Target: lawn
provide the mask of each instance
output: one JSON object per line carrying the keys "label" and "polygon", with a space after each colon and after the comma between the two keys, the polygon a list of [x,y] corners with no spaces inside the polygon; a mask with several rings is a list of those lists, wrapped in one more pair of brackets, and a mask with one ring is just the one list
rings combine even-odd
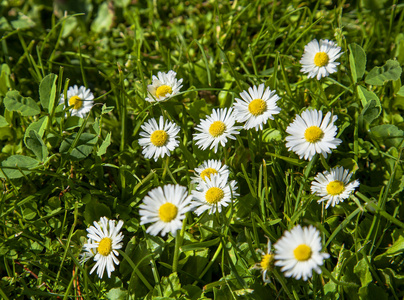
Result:
{"label": "lawn", "polygon": [[319,1],[236,1],[66,0],[2,0],[0,6],[0,186],[0,299],[378,299],[404,299],[404,155],[404,92],[402,68],[404,64],[404,5],[397,0]]}

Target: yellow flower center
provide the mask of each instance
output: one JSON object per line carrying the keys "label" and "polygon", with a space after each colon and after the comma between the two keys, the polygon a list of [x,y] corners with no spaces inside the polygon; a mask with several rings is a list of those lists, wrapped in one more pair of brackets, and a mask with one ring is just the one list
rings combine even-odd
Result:
{"label": "yellow flower center", "polygon": [[97,249],[98,253],[104,256],[108,256],[112,251],[112,239],[105,237],[99,243],[99,245]]}
{"label": "yellow flower center", "polygon": [[160,206],[158,213],[159,213],[159,217],[162,221],[167,223],[172,221],[172,220],[176,218],[178,211],[178,209],[174,204],[170,203],[167,202]]}
{"label": "yellow flower center", "polygon": [[299,246],[295,248],[293,252],[296,259],[296,260],[301,261],[306,261],[311,258],[312,252],[310,246],[309,246],[305,244],[300,244]]}
{"label": "yellow flower center", "polygon": [[344,183],[338,180],[336,180],[327,184],[326,189],[328,194],[333,196],[341,194],[344,190],[345,188]]}
{"label": "yellow flower center", "polygon": [[221,121],[215,121],[210,125],[209,129],[209,133],[214,137],[217,137],[223,134],[226,129],[226,125]]}
{"label": "yellow flower center", "polygon": [[267,109],[267,105],[265,101],[261,99],[255,99],[249,103],[248,108],[249,111],[252,115],[257,116],[263,114],[266,110]]}
{"label": "yellow flower center", "polygon": [[168,139],[168,134],[163,130],[157,130],[153,132],[150,137],[150,140],[152,144],[158,147],[164,146],[166,143]]}
{"label": "yellow flower center", "polygon": [[273,269],[274,263],[274,255],[272,254],[267,254],[262,257],[262,260],[260,264],[262,269],[265,270],[269,270]]}
{"label": "yellow flower center", "polygon": [[157,88],[156,93],[157,98],[164,97],[168,94],[171,94],[172,92],[172,88],[170,86],[166,85],[162,85]]}
{"label": "yellow flower center", "polygon": [[205,197],[206,201],[210,204],[216,204],[221,200],[223,199],[224,195],[224,194],[223,190],[217,187],[211,187],[206,193]]}
{"label": "yellow flower center", "polygon": [[83,103],[82,99],[76,95],[70,98],[68,104],[69,102],[69,106],[75,105],[74,106],[73,108],[77,110],[82,107]]}
{"label": "yellow flower center", "polygon": [[321,67],[322,67],[328,64],[329,60],[329,56],[324,52],[317,52],[314,58],[314,62],[316,66]]}
{"label": "yellow flower center", "polygon": [[202,171],[200,177],[205,181],[206,181],[205,177],[208,177],[210,179],[212,174],[216,174],[218,173],[217,170],[216,170],[212,168],[206,168],[206,169]]}
{"label": "yellow flower center", "polygon": [[305,131],[304,136],[307,141],[311,143],[315,143],[316,142],[322,138],[324,134],[322,130],[319,127],[315,126],[310,126],[312,127],[308,127]]}

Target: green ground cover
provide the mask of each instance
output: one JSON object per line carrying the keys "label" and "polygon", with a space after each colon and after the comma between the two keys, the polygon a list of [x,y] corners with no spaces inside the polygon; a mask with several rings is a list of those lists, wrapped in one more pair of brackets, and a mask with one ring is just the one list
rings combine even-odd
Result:
{"label": "green ground cover", "polygon": [[[404,62],[404,5],[396,1],[197,1],[93,0],[77,1],[3,0],[0,5],[0,181],[3,191],[0,196],[0,298],[15,299],[404,299],[404,223],[403,194],[404,88],[401,81]],[[198,147],[198,126],[217,109],[232,108],[242,92],[262,83],[281,98],[275,103],[280,110],[258,130],[242,128],[244,122],[237,122],[234,136],[216,150]],[[184,186],[186,200],[196,205],[199,189],[206,201],[214,178],[231,186],[226,205],[208,204],[216,212],[167,208],[165,213],[154,212],[162,221],[182,216],[179,230],[165,234],[150,232],[154,222],[141,222],[144,199],[151,191],[169,184]],[[336,132],[330,139],[338,144],[325,157],[318,153],[307,158],[297,155],[288,142],[292,121],[309,110],[335,115]],[[305,46],[315,39],[333,41],[340,49],[336,71],[319,79],[301,71]],[[147,158],[140,141],[146,122],[161,117],[179,127],[175,148],[163,157]],[[171,70],[182,80],[181,90],[166,101],[146,101],[153,76]],[[341,166],[353,176],[346,182],[334,180],[325,193],[342,197],[342,188],[348,194],[342,201],[328,206],[312,189],[318,175]],[[87,230],[102,218],[124,222],[120,232],[123,236],[118,248],[105,239],[90,250]],[[197,167],[208,160],[217,160],[228,167],[228,178],[212,175],[209,180],[196,182]],[[74,102],[68,89],[75,85],[90,89],[94,96],[90,112],[77,116],[72,109],[91,102]],[[93,271],[95,257],[109,258],[114,248],[119,262],[111,273]],[[283,251],[290,250],[301,269],[292,277],[280,267]],[[298,225],[313,231],[304,242],[288,240],[286,250],[280,244]],[[324,129],[309,142],[303,127],[306,143],[314,144],[328,135]],[[325,65],[333,62],[331,55],[322,58]],[[316,249],[308,240],[322,240]],[[361,183],[351,190],[348,181]],[[300,278],[308,270],[308,278]]]}

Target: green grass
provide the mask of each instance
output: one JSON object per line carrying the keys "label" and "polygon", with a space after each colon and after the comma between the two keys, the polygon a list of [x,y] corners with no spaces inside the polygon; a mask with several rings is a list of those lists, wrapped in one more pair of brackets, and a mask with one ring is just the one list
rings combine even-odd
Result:
{"label": "green grass", "polygon": [[[0,299],[237,299],[402,299],[404,295],[404,230],[403,187],[404,89],[401,84],[404,55],[404,5],[397,1],[231,1],[78,1],[7,0],[0,3],[0,162],[1,192],[0,201]],[[220,159],[230,167],[230,178],[237,181],[239,196],[224,213],[215,215],[188,213],[179,238],[150,236],[140,224],[139,206],[150,189],[170,183],[178,183],[192,190],[191,178],[195,167],[208,159]],[[277,91],[281,112],[260,131],[242,129],[239,136],[217,152],[200,150],[193,140],[194,128],[215,108],[231,106],[241,91],[262,83]],[[278,267],[269,273],[272,283],[264,284],[260,271],[252,267],[262,259],[255,249],[266,251],[267,236],[273,243],[297,224],[314,226],[321,232],[323,251],[329,253],[321,275],[315,274],[307,281],[286,278]],[[286,127],[306,108],[316,108],[337,115],[338,136],[343,142],[325,159],[320,156],[308,163],[285,148]],[[80,263],[80,254],[86,239],[86,228],[103,216],[123,221],[124,246],[119,256],[120,264],[110,278],[89,275],[93,262]],[[181,127],[179,147],[166,159],[146,160],[138,143],[140,127],[147,119],[163,115]],[[350,169],[361,185],[351,197],[336,207],[325,209],[310,192],[311,182],[317,173],[339,165]],[[334,40],[343,50],[337,72],[317,82],[300,72],[303,47],[314,38]],[[57,106],[59,95],[75,84],[87,86],[94,93],[96,104],[86,119],[66,118],[62,106]],[[168,101],[152,105],[144,100],[152,75],[173,70],[184,80],[181,94]]]}

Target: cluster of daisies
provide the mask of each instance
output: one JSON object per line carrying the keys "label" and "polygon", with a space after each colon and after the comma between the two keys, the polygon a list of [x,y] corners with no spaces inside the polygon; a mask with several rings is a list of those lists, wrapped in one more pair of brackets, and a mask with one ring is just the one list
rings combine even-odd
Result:
{"label": "cluster of daisies", "polygon": [[[206,212],[211,214],[220,213],[237,199],[237,181],[229,179],[230,175],[229,168],[218,160],[207,160],[195,169],[195,176],[191,179],[195,187],[189,195],[187,187],[169,184],[152,189],[143,200],[139,207],[140,225],[150,224],[145,232],[151,235],[166,235],[169,231],[174,237],[182,227],[187,212],[191,212],[200,215]],[[240,98],[236,98],[233,107],[216,109],[195,127],[194,142],[202,150],[210,149],[216,153],[219,147],[224,147],[229,139],[235,139],[242,129],[262,130],[266,123],[282,110],[276,104],[281,98],[265,84],[260,84],[240,93]],[[274,254],[269,239],[266,253],[260,250],[262,260],[256,267],[261,268],[265,283],[269,280],[269,271],[279,265],[286,276],[306,280],[312,276],[312,271],[321,272],[322,261],[330,256],[322,251],[320,232],[312,226],[304,227],[297,225],[281,237],[274,245]],[[308,109],[299,114],[286,129],[286,148],[298,155],[300,159],[311,160],[317,154],[327,157],[342,141],[336,137],[338,128],[335,124],[337,117],[328,112],[323,116],[323,112],[315,109]],[[88,228],[88,240],[84,247],[84,259],[94,257],[95,264],[90,273],[97,269],[97,273],[101,279],[106,268],[109,278],[114,268],[114,264],[119,264],[118,251],[122,246],[123,235],[119,232],[124,223],[103,218]],[[157,160],[169,155],[179,144],[180,126],[160,115],[159,119],[152,118],[146,121],[141,127],[139,143],[145,158]],[[325,208],[333,207],[348,198],[359,185],[357,180],[351,182],[352,173],[342,167],[336,167],[316,175],[311,185],[311,193],[320,197],[319,203],[325,202]],[[342,55],[341,48],[331,41],[325,40],[313,40],[305,47],[305,51],[300,61],[302,65],[301,72],[308,73],[308,77],[319,79],[337,71],[337,59]],[[160,72],[152,78],[152,84],[148,86],[146,102],[163,102],[178,94],[182,87],[182,79],[177,80],[175,72],[171,70],[167,73]],[[91,108],[93,97],[91,92],[83,87],[74,86],[67,91],[67,100],[62,94],[60,102],[70,107],[71,114],[83,117]],[[237,121],[244,126],[236,125]]]}

